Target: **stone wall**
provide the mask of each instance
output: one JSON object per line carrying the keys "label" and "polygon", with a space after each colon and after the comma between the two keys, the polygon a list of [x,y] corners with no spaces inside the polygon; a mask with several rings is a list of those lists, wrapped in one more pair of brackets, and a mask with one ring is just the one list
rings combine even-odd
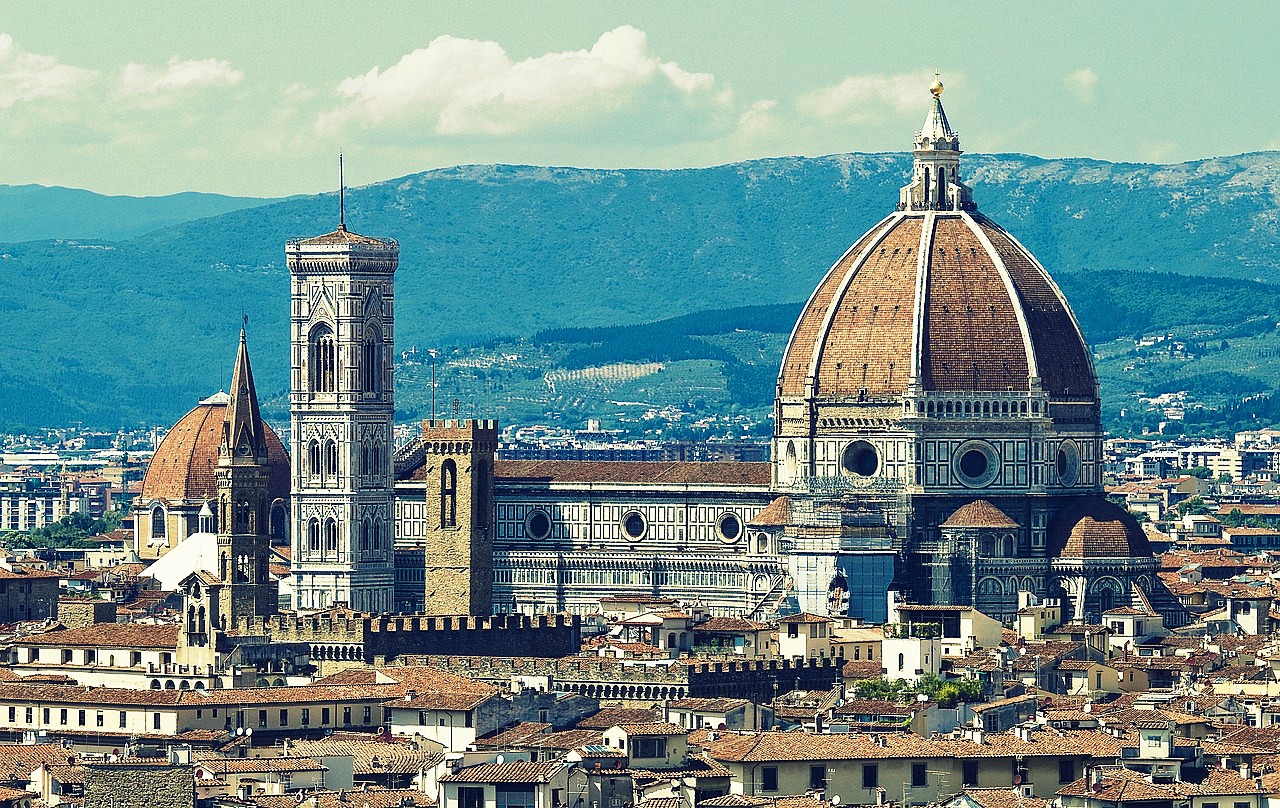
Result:
{"label": "stone wall", "polygon": [[194,808],[194,769],[188,765],[98,763],[86,765],[84,808]]}
{"label": "stone wall", "polygon": [[57,605],[57,620],[68,628],[79,628],[91,625],[116,622],[116,604],[112,601],[81,598],[59,598]]}

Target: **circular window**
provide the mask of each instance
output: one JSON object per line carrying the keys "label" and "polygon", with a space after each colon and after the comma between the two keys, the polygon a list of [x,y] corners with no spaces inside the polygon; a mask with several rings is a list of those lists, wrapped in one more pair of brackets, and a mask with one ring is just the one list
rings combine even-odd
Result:
{"label": "circular window", "polygon": [[742,524],[739,518],[733,513],[725,513],[719,519],[717,525],[717,531],[722,541],[726,543],[735,543],[742,536]]}
{"label": "circular window", "polygon": [[645,536],[647,529],[647,523],[643,515],[637,511],[630,511],[624,515],[621,523],[624,534],[628,537],[634,539],[640,539]]}
{"label": "circular window", "polygon": [[1079,449],[1073,441],[1068,440],[1062,442],[1059,446],[1056,458],[1056,469],[1060,485],[1069,487],[1075,485],[1078,479],[1081,465]]}
{"label": "circular window", "polygon": [[1000,460],[994,446],[982,441],[967,441],[955,451],[952,462],[953,471],[958,480],[967,487],[980,487],[988,485],[995,479],[999,472]]}
{"label": "circular window", "polygon": [[542,540],[547,538],[551,535],[552,524],[549,515],[544,511],[540,509],[531,512],[527,517],[525,521],[525,532],[528,537],[538,540]]}
{"label": "circular window", "polygon": [[866,441],[855,441],[846,446],[842,454],[841,463],[845,473],[866,477],[873,476],[878,471],[880,463],[878,452],[872,444]]}

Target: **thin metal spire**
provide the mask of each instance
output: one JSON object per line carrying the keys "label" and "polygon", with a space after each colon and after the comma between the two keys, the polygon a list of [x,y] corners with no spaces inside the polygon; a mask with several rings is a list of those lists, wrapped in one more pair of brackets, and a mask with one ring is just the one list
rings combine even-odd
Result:
{"label": "thin metal spire", "polygon": [[341,150],[339,154],[340,194],[340,219],[339,230],[345,231],[345,187],[343,161],[343,155]]}

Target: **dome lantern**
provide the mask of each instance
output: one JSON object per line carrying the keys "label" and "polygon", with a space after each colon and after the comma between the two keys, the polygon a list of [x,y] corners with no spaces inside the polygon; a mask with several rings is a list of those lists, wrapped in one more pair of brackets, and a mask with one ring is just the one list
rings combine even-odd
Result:
{"label": "dome lantern", "polygon": [[935,70],[935,80],[929,89],[932,99],[924,123],[915,136],[913,154],[914,158],[912,181],[901,189],[898,210],[973,210],[972,190],[960,181],[958,169],[959,157],[962,153],[957,133],[951,128],[941,101],[943,86]]}

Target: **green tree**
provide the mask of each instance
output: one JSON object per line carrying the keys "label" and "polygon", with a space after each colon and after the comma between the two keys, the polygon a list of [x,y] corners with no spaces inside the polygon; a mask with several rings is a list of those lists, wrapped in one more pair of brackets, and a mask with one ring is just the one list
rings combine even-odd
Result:
{"label": "green tree", "polygon": [[1212,477],[1212,473],[1208,467],[1198,466],[1189,470],[1188,475],[1201,479],[1209,479]]}

